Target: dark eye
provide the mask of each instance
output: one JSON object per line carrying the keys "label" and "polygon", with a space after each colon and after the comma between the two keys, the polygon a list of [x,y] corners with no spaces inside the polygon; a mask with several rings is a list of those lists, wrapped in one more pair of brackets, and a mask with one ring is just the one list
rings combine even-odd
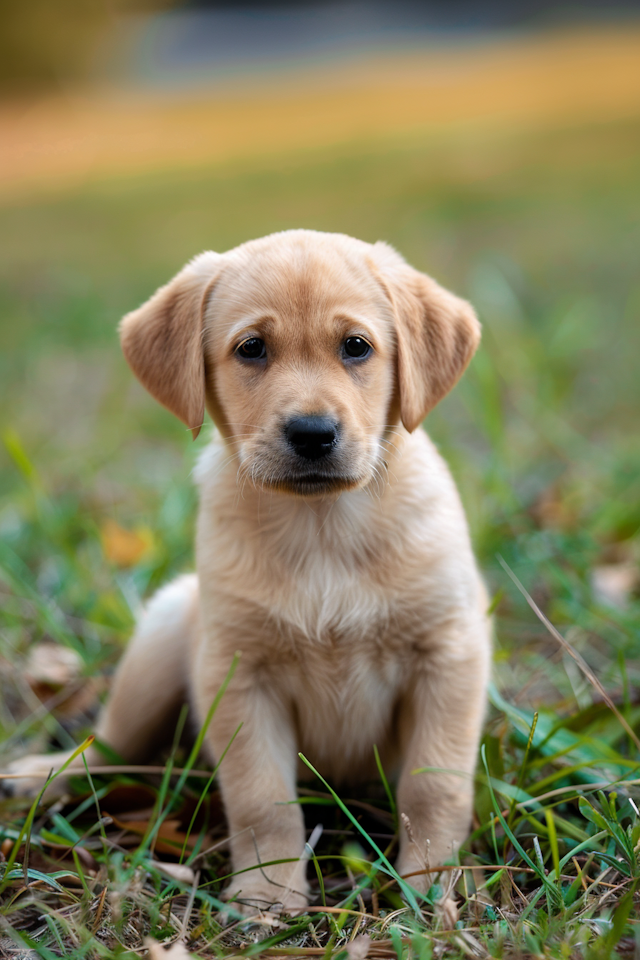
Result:
{"label": "dark eye", "polygon": [[370,344],[362,337],[354,336],[346,339],[343,345],[344,354],[347,358],[356,359],[363,359],[369,355],[372,351]]}
{"label": "dark eye", "polygon": [[258,360],[266,358],[266,349],[264,341],[260,338],[252,337],[242,342],[236,349],[236,354],[243,359],[248,360]]}

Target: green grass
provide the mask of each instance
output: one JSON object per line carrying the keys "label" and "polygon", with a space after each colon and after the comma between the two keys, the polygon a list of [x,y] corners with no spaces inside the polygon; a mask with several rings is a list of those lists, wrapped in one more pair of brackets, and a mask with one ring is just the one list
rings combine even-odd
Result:
{"label": "green grass", "polygon": [[[217,792],[201,797],[203,781],[177,747],[172,763],[188,768],[177,795],[175,777],[99,776],[64,807],[34,810],[20,800],[0,799],[0,841],[7,864],[1,871],[0,953],[20,937],[41,957],[136,957],[146,934],[164,940],[188,931],[192,950],[202,955],[340,955],[348,939],[365,931],[373,938],[369,956],[543,956],[556,958],[624,956],[640,949],[638,786],[619,783],[640,779],[640,756],[627,728],[640,731],[640,608],[636,584],[620,608],[593,591],[594,570],[639,566],[640,556],[640,413],[639,122],[539,132],[488,130],[475,126],[432,137],[420,135],[384,149],[363,144],[333,152],[178,174],[105,182],[90,189],[0,208],[0,424],[6,440],[0,454],[0,737],[6,757],[53,743],[79,743],[90,730],[96,699],[88,685],[115,665],[142,599],[169,577],[191,567],[194,500],[188,473],[204,440],[196,442],[134,382],[119,353],[114,330],[118,319],[202,248],[222,249],[273,230],[300,225],[389,240],[414,264],[473,301],[484,323],[484,343],[463,381],[426,423],[458,479],[496,611],[495,676],[478,775],[474,829],[453,881],[461,919],[455,931],[443,931],[428,903],[420,918],[402,902],[385,862],[393,852],[395,813],[383,779],[357,797],[335,799],[318,780],[301,795],[310,830],[320,821],[326,828],[312,859],[316,909],[258,944],[255,931],[216,923],[222,879],[230,870],[225,848],[202,852],[225,836]],[[73,701],[56,689],[34,691],[26,679],[29,651],[47,637],[75,650],[79,665]],[[132,568],[110,563],[102,546],[106,521],[143,531],[151,545]],[[606,698],[535,614],[510,572],[598,678]],[[199,872],[196,884],[168,878],[154,859],[178,860],[184,847],[184,862]],[[143,842],[117,826],[141,816]],[[27,822],[30,847],[12,845]],[[54,698],[58,706],[39,709],[36,693]]]}

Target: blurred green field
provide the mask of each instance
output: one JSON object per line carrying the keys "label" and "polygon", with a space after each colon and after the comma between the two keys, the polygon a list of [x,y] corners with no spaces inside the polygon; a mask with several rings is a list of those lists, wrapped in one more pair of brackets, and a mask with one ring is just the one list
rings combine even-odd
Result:
{"label": "blurred green field", "polygon": [[[474,302],[485,325],[483,346],[463,384],[431,417],[427,425],[457,469],[479,549],[492,542],[492,529],[507,508],[516,523],[555,482],[572,491],[574,525],[607,541],[631,536],[638,525],[633,467],[640,443],[636,428],[640,382],[636,370],[639,340],[638,224],[640,125],[631,122],[531,133],[469,129],[452,135],[420,136],[382,150],[366,146],[310,157],[303,155],[227,168],[104,182],[82,192],[0,207],[0,364],[2,428],[18,436],[49,494],[71,487],[88,493],[118,487],[115,508],[122,519],[153,523],[159,496],[168,483],[178,484],[194,451],[183,429],[138,388],[120,356],[115,330],[118,320],[200,249],[226,249],[253,236],[300,225],[390,241],[413,263]],[[12,517],[25,484],[5,447],[0,463],[5,512]]]}
{"label": "blurred green field", "polygon": [[[119,356],[116,321],[202,249],[223,249],[271,231],[301,226],[390,241],[415,265],[475,303],[484,326],[483,345],[461,383],[425,424],[445,454],[460,486],[496,610],[496,687],[485,740],[488,762],[508,805],[516,794],[639,776],[639,751],[604,701],[532,612],[498,561],[500,556],[595,673],[631,727],[640,730],[640,599],[640,374],[640,120],[592,125],[510,129],[469,124],[448,132],[417,133],[384,146],[369,143],[180,172],[104,180],[90,187],[0,206],[0,422],[5,442],[0,451],[0,683],[0,738],[9,754],[52,737],[65,743],[90,727],[87,716],[43,711],[20,676],[33,645],[52,636],[77,650],[86,678],[115,664],[140,601],[165,578],[191,567],[195,501],[188,475],[207,434],[193,445],[187,431],[144,393]],[[547,889],[547,921],[531,908],[528,932],[516,920],[524,906],[501,880],[486,896],[495,898],[489,925],[503,923],[502,932],[478,934],[492,956],[520,951],[555,956],[582,955],[590,938],[595,957],[633,949],[633,933],[621,913],[612,939],[613,902],[592,886],[581,901],[581,927],[566,898],[555,927]],[[547,869],[596,830],[570,793],[553,815],[559,817],[553,834],[543,812],[510,819],[526,850],[538,836]],[[482,863],[523,862],[499,823],[493,841],[488,825],[495,803],[480,777],[473,851]],[[640,921],[632,900],[640,875],[637,858],[627,870],[608,876],[620,895],[630,893],[630,919]],[[113,551],[113,523],[117,532],[133,531],[141,546],[131,566]],[[601,840],[589,883],[618,851],[613,833]],[[0,833],[21,811],[0,801]],[[538,732],[524,756],[534,709],[539,711]],[[600,588],[604,575],[625,586],[618,592]],[[631,826],[634,814],[628,805],[619,817]],[[534,896],[525,876],[523,898]],[[450,941],[451,955],[466,951]]]}

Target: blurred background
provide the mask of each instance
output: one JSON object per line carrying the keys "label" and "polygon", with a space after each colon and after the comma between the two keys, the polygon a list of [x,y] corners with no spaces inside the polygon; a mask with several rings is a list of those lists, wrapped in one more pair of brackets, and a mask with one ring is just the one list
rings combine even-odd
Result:
{"label": "blurred background", "polygon": [[516,703],[550,704],[555,711],[586,709],[584,725],[603,723],[583,678],[528,609],[497,561],[502,556],[630,712],[637,711],[640,490],[640,273],[640,4],[527,0],[416,0],[297,3],[176,3],[147,0],[1,0],[0,79],[0,585],[3,603],[0,655],[6,689],[0,719],[6,739],[41,731],[43,720],[20,676],[34,646],[54,636],[74,648],[83,677],[115,661],[142,598],[169,575],[191,567],[194,496],[188,474],[204,438],[192,445],[188,432],[144,393],[119,355],[116,322],[203,248],[222,250],[272,231],[302,226],[392,242],[412,263],[476,304],[484,326],[484,343],[459,388],[431,415],[427,427],[453,466],[497,611],[497,682]]}

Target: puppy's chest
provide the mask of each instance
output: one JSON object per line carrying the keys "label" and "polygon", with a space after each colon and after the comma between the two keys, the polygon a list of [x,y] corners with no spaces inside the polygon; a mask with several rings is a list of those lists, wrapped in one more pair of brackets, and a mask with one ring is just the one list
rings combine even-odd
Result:
{"label": "puppy's chest", "polygon": [[[321,642],[314,642],[299,636],[294,642],[293,655],[284,653],[281,660],[275,653],[269,684],[280,701],[289,705],[295,724],[299,748],[314,762],[322,763],[324,769],[339,779],[346,779],[364,764],[373,762],[372,744],[377,743],[382,750],[390,734],[395,707],[408,681],[406,660],[384,644],[381,637],[358,638],[346,635],[335,636],[329,631]],[[336,743],[342,744],[340,751],[336,752]]]}
{"label": "puppy's chest", "polygon": [[281,571],[280,576],[274,579],[269,605],[273,616],[280,622],[282,630],[292,635],[299,634],[305,639],[324,646],[328,644],[338,650],[343,646],[368,640],[369,644],[380,642],[387,631],[390,613],[390,599],[386,591],[361,569],[356,566],[339,562],[327,552],[319,552],[306,562]]}
{"label": "puppy's chest", "polygon": [[[290,703],[295,718],[300,749],[339,779],[346,779],[357,768],[373,759],[372,744],[377,743],[382,748],[390,732],[395,708],[409,682],[413,653],[403,637],[394,600],[381,585],[374,582],[361,570],[342,569],[333,561],[324,566],[317,563],[313,568],[299,571],[297,577],[282,594],[278,628],[279,644],[272,654],[272,680],[283,701]],[[336,754],[335,737],[344,746]]]}
{"label": "puppy's chest", "polygon": [[[397,555],[386,571],[378,552],[372,557],[363,544],[364,538],[346,543],[336,540],[323,542],[316,537],[303,541],[298,550],[278,551],[266,549],[254,552],[251,575],[235,578],[236,583],[253,583],[249,596],[232,586],[228,594],[234,597],[236,616],[242,617],[247,608],[244,601],[250,597],[253,613],[246,615],[260,636],[268,633],[271,651],[275,657],[309,660],[318,660],[314,668],[318,672],[331,663],[339,678],[353,677],[352,663],[376,663],[378,671],[410,652],[417,625],[421,633],[429,618],[429,584],[423,573],[418,591],[409,589],[410,573]],[[289,547],[296,545],[292,537]],[[224,576],[217,580],[222,585]]]}

